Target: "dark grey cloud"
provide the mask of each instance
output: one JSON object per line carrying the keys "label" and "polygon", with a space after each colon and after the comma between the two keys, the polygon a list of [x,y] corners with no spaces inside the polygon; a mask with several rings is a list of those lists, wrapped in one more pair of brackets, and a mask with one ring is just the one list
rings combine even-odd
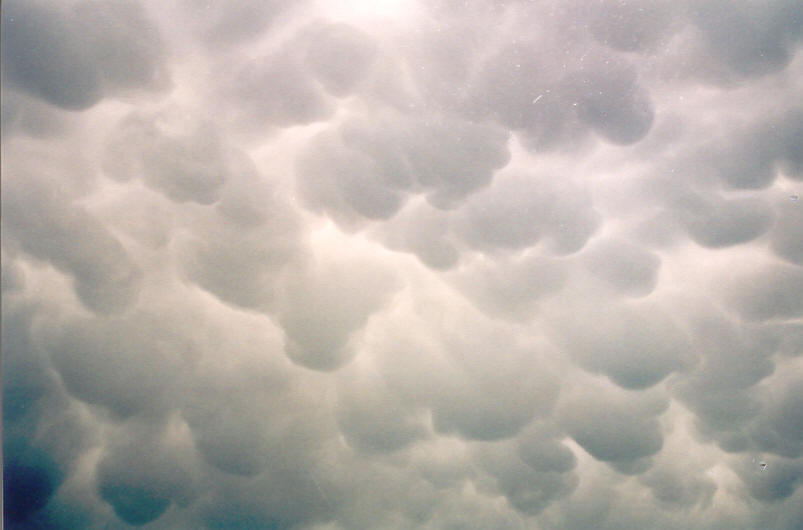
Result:
{"label": "dark grey cloud", "polygon": [[4,522],[8,528],[230,528],[343,529],[800,528],[803,521],[801,190],[801,7],[791,0],[755,3],[639,1],[316,2],[38,1],[4,4],[2,27],[2,263]]}
{"label": "dark grey cloud", "polygon": [[134,526],[141,526],[159,518],[175,502],[186,504],[193,496],[194,480],[191,453],[179,444],[172,444],[157,432],[151,432],[152,426],[144,428],[134,424],[128,432],[121,433],[120,439],[112,442],[98,464],[97,476],[99,496],[112,506],[116,515],[124,522]]}
{"label": "dark grey cloud", "polygon": [[122,95],[133,90],[152,90],[165,87],[169,80],[164,63],[164,52],[161,36],[140,4],[136,2],[83,1],[66,5],[43,1],[30,2],[8,2],[3,11],[3,74],[9,84],[58,107],[71,110],[82,110],[92,106],[107,96]]}
{"label": "dark grey cloud", "polygon": [[4,446],[4,457],[5,463],[3,467],[4,524],[10,527],[26,519],[46,505],[49,499],[64,478],[58,467],[46,454],[42,454],[34,449],[8,447]]}
{"label": "dark grey cloud", "polygon": [[720,69],[741,78],[764,75],[781,70],[790,61],[797,42],[803,35],[800,22],[803,12],[799,4],[788,1],[773,2],[764,8],[749,4],[741,5],[734,9],[730,4],[717,0],[689,4],[689,20],[700,34],[700,41]]}

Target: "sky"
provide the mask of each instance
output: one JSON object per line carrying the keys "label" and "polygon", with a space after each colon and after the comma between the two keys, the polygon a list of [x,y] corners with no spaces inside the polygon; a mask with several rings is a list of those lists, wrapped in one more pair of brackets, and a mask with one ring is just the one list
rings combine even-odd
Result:
{"label": "sky", "polygon": [[798,529],[803,527],[803,5],[799,0],[350,0],[5,0],[2,12],[2,404],[4,520],[7,529],[476,529],[481,530]]}

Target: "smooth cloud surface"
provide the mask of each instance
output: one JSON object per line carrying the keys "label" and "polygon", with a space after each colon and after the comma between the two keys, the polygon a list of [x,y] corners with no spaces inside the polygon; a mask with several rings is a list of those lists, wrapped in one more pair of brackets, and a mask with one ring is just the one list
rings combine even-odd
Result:
{"label": "smooth cloud surface", "polygon": [[515,1],[247,2],[15,0],[4,2],[2,20],[2,262],[4,522],[7,528],[294,529],[416,528],[441,529],[799,528],[803,526],[803,111],[803,4],[796,1]]}

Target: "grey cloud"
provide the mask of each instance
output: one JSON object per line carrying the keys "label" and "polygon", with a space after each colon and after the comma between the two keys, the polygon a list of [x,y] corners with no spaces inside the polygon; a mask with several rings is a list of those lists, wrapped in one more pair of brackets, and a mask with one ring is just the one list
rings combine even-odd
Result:
{"label": "grey cloud", "polygon": [[222,99],[227,105],[233,121],[242,127],[262,129],[271,126],[303,125],[326,119],[334,113],[335,108],[318,83],[313,72],[309,72],[301,47],[303,41],[291,40],[264,56],[247,60],[244,64],[238,65],[231,76],[225,78],[221,88]]}
{"label": "grey cloud", "polygon": [[536,514],[543,510],[548,504],[556,499],[567,496],[575,489],[579,481],[576,474],[542,470],[537,470],[530,466],[508,447],[496,445],[484,447],[479,450],[479,464],[490,471],[496,478],[500,489],[511,503],[515,507],[522,513],[532,515]]}
{"label": "grey cloud", "polygon": [[31,303],[13,297],[3,296],[3,391],[4,523],[6,527],[59,527],[70,518],[66,513],[79,511],[70,505],[60,511],[60,496],[65,484],[75,469],[78,458],[97,443],[97,432],[92,421],[80,413],[62,389],[56,373],[51,369],[47,354],[38,340],[38,325],[41,315]]}
{"label": "grey cloud", "polygon": [[[485,7],[478,4],[465,8],[464,12],[455,14],[453,18],[447,17],[421,21],[414,39],[406,35],[401,38],[404,46],[401,50],[402,65],[407,68],[397,83],[409,88],[408,109],[430,109],[450,113],[462,113],[476,118],[477,109],[472,107],[472,95],[475,85],[473,75],[477,62],[490,50],[495,49],[497,36],[493,32],[494,23],[499,21],[498,13],[487,13],[487,19],[462,16],[474,9],[480,11]],[[431,6],[428,2],[424,9]]]}
{"label": "grey cloud", "polygon": [[220,190],[230,171],[225,149],[212,124],[204,123],[184,128],[178,134],[166,132],[173,123],[134,114],[124,119],[108,141],[104,158],[104,172],[112,179],[126,181],[140,176],[148,186],[176,202],[194,201],[203,204],[215,203],[219,198]]}
{"label": "grey cloud", "polygon": [[178,8],[185,14],[191,14],[188,18],[194,33],[203,45],[214,49],[223,46],[236,46],[253,39],[257,38],[279,19],[287,14],[291,4],[282,0],[272,0],[256,3],[245,0],[236,0],[228,2],[225,6],[216,4],[204,5],[202,10],[193,0],[180,0]]}
{"label": "grey cloud", "polygon": [[771,233],[771,245],[776,254],[793,263],[799,265],[803,265],[803,208],[800,208],[797,202],[787,197],[783,197],[783,201],[778,208],[779,212],[778,217]]}
{"label": "grey cloud", "polygon": [[719,0],[712,0],[704,2],[691,2],[688,6],[691,21],[701,33],[701,40],[709,53],[713,55],[717,65],[723,66],[729,70],[729,74],[738,78],[766,75],[783,69],[791,59],[797,42],[801,37],[801,28],[800,19],[803,15],[799,3],[784,0],[773,2],[764,8],[748,4],[735,7]]}
{"label": "grey cloud", "polygon": [[76,30],[88,37],[88,45],[97,55],[98,66],[102,76],[104,89],[122,92],[137,88],[154,89],[164,87],[168,81],[164,65],[164,50],[161,37],[155,26],[141,5],[135,2],[112,3],[101,0],[87,0],[76,4],[73,11],[76,22]]}
{"label": "grey cloud", "polygon": [[589,301],[563,312],[554,314],[554,340],[589,371],[604,374],[619,386],[628,389],[640,389],[652,386],[689,362],[691,348],[687,336],[674,319],[663,309],[648,302],[640,304],[602,305],[591,305],[593,298],[589,295]]}
{"label": "grey cloud", "polygon": [[192,465],[192,454],[187,447],[166,438],[163,432],[150,432],[152,428],[138,429],[134,426],[119,439],[114,441],[99,462],[97,471],[98,489],[100,497],[111,505],[119,518],[130,525],[141,526],[159,518],[174,501],[184,505],[192,498],[195,475]]}
{"label": "grey cloud", "polygon": [[762,3],[631,1],[244,2],[18,1],[3,6],[2,109],[2,265],[4,521],[8,528],[229,528],[346,529],[799,528],[803,519],[801,385],[800,136],[800,6],[789,0]]}
{"label": "grey cloud", "polygon": [[334,411],[339,425],[347,440],[362,450],[369,452],[383,452],[401,449],[426,436],[426,427],[421,420],[421,411],[407,410],[402,397],[395,393],[383,382],[375,377],[345,376]]}
{"label": "grey cloud", "polygon": [[298,221],[282,201],[273,185],[274,177],[261,175],[255,164],[243,151],[230,152],[226,184],[221,188],[221,198],[215,207],[218,213],[224,218],[246,229],[264,227],[280,234],[290,232],[298,228]]}
{"label": "grey cloud", "polygon": [[786,265],[777,265],[763,268],[752,272],[744,273],[734,280],[727,295],[727,299],[741,316],[748,320],[767,320],[775,318],[781,319],[798,318],[803,312],[803,301],[799,295],[803,287],[803,273],[798,266]]}
{"label": "grey cloud", "polygon": [[163,408],[182,372],[183,357],[190,353],[191,343],[182,338],[173,336],[172,332],[151,316],[141,314],[110,319],[78,319],[63,323],[53,322],[46,336],[46,348],[68,391],[85,402],[106,407],[121,418],[140,412]]}
{"label": "grey cloud", "polygon": [[591,32],[598,41],[617,50],[652,54],[660,52],[659,45],[666,46],[672,37],[690,49],[685,60],[694,66],[689,68],[690,74],[715,83],[728,84],[742,82],[747,78],[767,75],[783,69],[792,59],[800,34],[800,8],[795,2],[780,0],[760,7],[748,4],[735,7],[725,2],[714,0],[701,2],[629,2],[625,4],[606,2],[595,5],[587,13]]}
{"label": "grey cloud", "polygon": [[654,115],[648,91],[639,83],[635,69],[619,56],[610,53],[592,43],[565,37],[548,36],[537,40],[517,40],[504,47],[486,63],[471,94],[474,109],[482,114],[488,114],[511,128],[521,130],[529,145],[540,150],[575,143],[590,129],[611,143],[627,145],[641,140],[651,128]]}
{"label": "grey cloud", "polygon": [[298,160],[299,187],[313,211],[329,213],[335,221],[347,226],[357,224],[363,219],[387,219],[398,211],[409,194],[424,194],[429,202],[437,208],[449,209],[468,195],[489,183],[494,171],[507,163],[509,155],[506,145],[507,134],[495,127],[443,116],[430,120],[388,113],[382,119],[369,122],[363,119],[347,122],[340,129],[323,133],[311,141]]}
{"label": "grey cloud", "polygon": [[[669,231],[683,230],[694,241],[704,247],[716,249],[745,244],[760,237],[772,228],[776,218],[775,208],[762,197],[726,198],[723,194],[707,190],[695,190],[696,185],[677,186],[678,181],[682,181],[686,176],[679,176],[670,180],[665,174],[659,174],[643,181],[638,192],[643,200],[654,201],[662,213],[653,218],[654,223],[661,223],[663,229]],[[692,179],[705,182],[710,174],[698,168]]]}
{"label": "grey cloud", "polygon": [[764,411],[761,415],[756,416],[747,428],[748,436],[754,447],[763,452],[768,452],[790,459],[800,458],[803,453],[803,423],[800,410],[800,379],[794,371],[789,374],[779,370],[765,387],[766,393],[762,395],[765,406]]}
{"label": "grey cloud", "polygon": [[678,13],[673,8],[672,2],[664,0],[654,1],[641,1],[624,3],[606,0],[590,6],[579,3],[577,9],[587,9],[590,23],[589,28],[592,35],[600,42],[615,49],[628,52],[654,52],[660,44],[664,44],[677,28],[676,20]]}
{"label": "grey cloud", "polygon": [[222,367],[209,366],[206,362],[200,365],[195,377],[187,386],[180,415],[185,419],[199,453],[208,464],[225,473],[239,477],[254,477],[283,461],[289,465],[305,458],[308,453],[315,450],[321,437],[332,427],[320,402],[304,388],[303,383],[288,368],[281,351],[281,343],[278,337],[264,334],[264,321],[250,329],[242,330],[243,337],[233,336],[231,331],[217,329],[212,341],[216,349],[205,353],[209,360],[222,353],[233,361]]}
{"label": "grey cloud", "polygon": [[756,499],[767,501],[777,501],[791,496],[797,488],[803,477],[800,461],[787,460],[770,458],[767,462],[767,467],[764,471],[756,472],[756,467],[748,463],[746,459],[737,467],[737,471],[746,484],[749,492]]}
{"label": "grey cloud", "polygon": [[374,176],[382,174],[376,161],[364,154],[348,148],[338,135],[323,133],[310,142],[298,163],[299,178],[298,183],[299,190],[313,211],[329,214],[338,224],[351,228],[360,226],[364,219],[380,219],[390,217],[402,206],[403,196],[400,192],[374,181]]}
{"label": "grey cloud", "polygon": [[645,89],[638,85],[635,72],[626,65],[617,64],[609,59],[600,59],[593,62],[601,66],[583,68],[565,81],[568,85],[567,91],[577,99],[571,104],[577,108],[578,116],[603,138],[615,144],[631,144],[643,139],[653,124],[653,111],[649,96]]}
{"label": "grey cloud", "polygon": [[364,77],[376,59],[377,53],[377,46],[369,35],[357,29],[341,23],[325,25],[319,28],[307,30],[311,33],[307,40],[306,62],[310,66],[329,93],[335,96],[342,97],[350,94]]}
{"label": "grey cloud", "polygon": [[454,273],[451,278],[455,286],[482,309],[492,315],[497,315],[515,319],[527,320],[537,309],[540,301],[557,293],[565,286],[571,268],[566,262],[541,256],[534,252],[520,257],[512,257],[508,259],[499,259],[494,262],[481,259],[462,268]]}
{"label": "grey cloud", "polygon": [[3,73],[13,85],[56,106],[72,110],[82,110],[92,106],[106,96],[117,95],[133,89],[159,89],[168,84],[160,36],[139,3],[131,2],[118,3],[87,1],[70,6],[54,5],[48,2],[10,2],[3,11]]}
{"label": "grey cloud", "polygon": [[266,310],[275,298],[277,281],[290,265],[297,263],[298,251],[297,245],[270,231],[253,230],[241,232],[238,226],[222,224],[209,226],[198,237],[190,236],[179,243],[179,255],[183,271],[187,278],[225,302],[246,308]]}
{"label": "grey cloud", "polygon": [[803,324],[794,322],[788,323],[782,323],[775,325],[770,325],[764,330],[769,334],[776,337],[779,344],[778,353],[789,356],[797,356],[803,353]]}
{"label": "grey cloud", "polygon": [[70,124],[69,114],[9,87],[4,89],[0,97],[2,101],[2,136],[6,139],[18,134],[25,134],[36,137],[53,137],[69,128]]}
{"label": "grey cloud", "polygon": [[504,125],[522,130],[528,145],[541,150],[552,148],[579,141],[588,133],[576,113],[575,100],[561,90],[562,65],[555,65],[549,54],[539,53],[541,46],[550,46],[540,43],[512,44],[500,50],[484,67],[471,96],[475,102],[474,106],[481,115],[486,113]]}
{"label": "grey cloud", "polygon": [[460,252],[450,233],[451,224],[449,213],[434,207],[423,201],[417,201],[413,199],[391,220],[373,229],[372,233],[386,246],[391,249],[415,254],[421,262],[429,267],[440,270],[450,269],[458,263],[460,258]]}
{"label": "grey cloud", "polygon": [[571,450],[557,438],[562,434],[554,428],[544,424],[534,423],[517,441],[517,450],[519,457],[536,471],[562,473],[566,473],[574,469],[577,463],[577,458]]}
{"label": "grey cloud", "polygon": [[287,276],[280,289],[280,308],[276,317],[286,334],[285,352],[295,363],[317,370],[334,370],[350,360],[357,353],[349,342],[373,313],[389,302],[398,285],[391,270],[371,261],[355,259],[341,262],[329,261],[313,264],[310,269],[298,271]]}
{"label": "grey cloud", "polygon": [[769,230],[773,222],[773,214],[771,208],[762,201],[754,199],[737,200],[716,202],[700,202],[690,207],[684,221],[691,237],[701,245],[714,248],[744,243],[753,240]]}
{"label": "grey cloud", "polygon": [[178,224],[176,212],[171,209],[172,202],[143,188],[121,196],[105,205],[100,214],[106,218],[109,224],[115,232],[129,238],[138,245],[152,249],[165,249],[173,239]]}
{"label": "grey cloud", "polygon": [[55,385],[55,380],[47,370],[48,366],[47,355],[32,335],[31,328],[33,324],[34,307],[25,305],[19,306],[10,302],[6,296],[2,314],[2,323],[6,336],[3,342],[3,360],[5,379],[3,387],[3,406],[4,430],[8,439],[12,438],[17,429],[26,432],[35,429],[45,399]]}
{"label": "grey cloud", "polygon": [[586,268],[593,274],[599,277],[615,289],[632,296],[643,296],[650,293],[655,287],[659,268],[661,262],[659,257],[653,253],[645,251],[637,246],[621,240],[608,239],[594,243],[592,248],[583,254],[583,260]]}
{"label": "grey cloud", "polygon": [[178,253],[183,271],[187,278],[224,301],[242,307],[266,311],[276,296],[277,283],[290,266],[304,264],[306,250],[303,242],[298,240],[302,225],[296,213],[277,194],[269,177],[260,174],[250,159],[242,153],[231,153],[227,180],[219,192],[220,199],[212,212],[205,212],[189,227],[189,231],[178,240]]}
{"label": "grey cloud", "polygon": [[420,474],[426,480],[439,489],[448,488],[462,483],[477,474],[473,464],[473,456],[468,445],[458,440],[451,438],[430,438],[427,442],[411,446],[409,450],[411,464]]}
{"label": "grey cloud", "polygon": [[561,421],[573,439],[596,459],[614,464],[626,464],[653,455],[661,450],[663,443],[663,437],[660,426],[655,417],[665,410],[666,402],[656,394],[640,395],[596,386],[594,397],[573,395],[568,397],[559,404]]}
{"label": "grey cloud", "polygon": [[[76,110],[89,107],[101,99],[100,75],[95,64],[88,43],[71,25],[70,14],[66,10],[44,4],[24,3],[11,3],[4,8],[3,75],[16,80],[16,84],[37,96],[58,106]],[[47,39],[46,44],[41,43],[43,38]]]}
{"label": "grey cloud", "polygon": [[[764,193],[752,197],[730,198],[726,194],[708,189],[713,184],[707,163],[703,167],[688,164],[676,174],[674,164],[668,169],[661,168],[636,180],[623,196],[637,197],[638,206],[627,205],[637,210],[642,217],[641,226],[635,226],[630,236],[656,247],[665,246],[687,235],[696,243],[709,249],[720,249],[746,244],[774,231],[778,247],[783,252],[794,252],[794,245],[783,239],[789,231],[788,219],[791,212],[779,208],[777,197],[771,202]],[[779,209],[784,215],[781,226],[776,230]],[[794,202],[786,195],[787,202]]]}
{"label": "grey cloud", "polygon": [[678,509],[698,504],[709,505],[716,488],[714,484],[709,480],[699,478],[690,469],[685,475],[682,471],[659,469],[652,469],[640,479],[651,489],[656,499],[665,505]]}
{"label": "grey cloud", "polygon": [[79,206],[73,205],[69,196],[59,196],[58,189],[40,175],[6,174],[4,181],[3,205],[6,231],[25,251],[39,259],[49,262],[54,266],[72,277],[77,296],[91,309],[100,312],[120,312],[136,301],[142,280],[143,272],[114,235],[96,218]]}
{"label": "grey cloud", "polygon": [[701,432],[717,441],[722,448],[729,451],[743,451],[750,447],[749,435],[751,422],[758,418],[761,410],[761,395],[756,385],[775,371],[772,355],[778,346],[778,341],[771,336],[738,327],[737,323],[721,315],[711,307],[697,301],[698,309],[690,312],[689,327],[692,334],[692,344],[699,357],[696,366],[684,377],[673,381],[670,386],[674,395],[695,412],[697,425]]}
{"label": "grey cloud", "polygon": [[226,396],[226,390],[233,392],[231,386],[218,385],[192,388],[183,415],[192,431],[194,441],[200,453],[208,463],[224,472],[244,476],[252,476],[261,472],[267,464],[270,445],[264,421],[251,421],[247,419],[249,413],[253,414],[253,394],[244,393],[233,396]]}
{"label": "grey cloud", "polygon": [[602,526],[607,522],[610,511],[614,508],[615,494],[607,481],[597,476],[593,476],[580,482],[574,494],[564,501],[557,507],[549,507],[539,519],[539,523],[550,530],[559,528],[576,529],[586,528],[594,526]]}
{"label": "grey cloud", "polygon": [[692,155],[690,171],[707,173],[720,179],[722,183],[731,188],[744,189],[756,189],[768,187],[776,178],[779,171],[783,171],[789,178],[799,179],[801,172],[800,137],[803,130],[803,114],[799,108],[787,109],[780,115],[770,115],[756,120],[748,126],[738,122],[730,124],[728,133],[723,137],[708,141],[700,151]]}
{"label": "grey cloud", "polygon": [[7,258],[4,254],[2,264],[2,292],[15,293],[25,288],[25,274],[22,268],[18,262],[9,258]]}
{"label": "grey cloud", "polygon": [[587,193],[571,180],[561,180],[550,175],[511,174],[501,174],[489,188],[471,198],[457,215],[455,231],[471,246],[480,249],[518,249],[533,246],[543,237],[548,238],[550,246],[556,253],[572,253],[582,248],[588,239],[597,229],[600,223],[600,217],[594,209]]}
{"label": "grey cloud", "polygon": [[[441,433],[454,433],[473,440],[496,440],[513,437],[536,417],[549,414],[560,389],[554,384],[549,347],[541,342],[517,341],[508,335],[510,327],[492,324],[479,315],[468,313],[462,317],[453,313],[451,326],[440,330],[423,331],[416,338],[399,336],[399,332],[386,331],[388,337],[378,346],[381,362],[380,371],[390,387],[398,390],[410,404],[431,408],[434,428]],[[433,302],[426,311],[455,311]],[[461,322],[474,330],[472,334],[461,333],[456,325]],[[433,315],[437,322],[445,317]]]}

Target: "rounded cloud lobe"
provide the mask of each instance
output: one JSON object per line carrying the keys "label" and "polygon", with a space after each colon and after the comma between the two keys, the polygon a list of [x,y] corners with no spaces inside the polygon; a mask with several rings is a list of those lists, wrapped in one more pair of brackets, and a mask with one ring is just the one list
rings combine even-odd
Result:
{"label": "rounded cloud lobe", "polygon": [[9,528],[266,528],[328,530],[359,528],[647,528],[800,528],[803,523],[803,270],[801,7],[792,0],[737,4],[722,1],[360,2],[236,2],[198,7],[190,1],[6,1],[2,18],[2,261],[4,524]]}
{"label": "rounded cloud lobe", "polygon": [[10,86],[64,109],[77,111],[89,108],[104,98],[137,90],[152,90],[162,88],[169,82],[164,63],[164,48],[157,29],[141,5],[136,2],[89,1],[71,2],[65,5],[46,1],[24,2],[10,2],[4,6],[3,25],[6,33],[3,38],[3,74]]}

